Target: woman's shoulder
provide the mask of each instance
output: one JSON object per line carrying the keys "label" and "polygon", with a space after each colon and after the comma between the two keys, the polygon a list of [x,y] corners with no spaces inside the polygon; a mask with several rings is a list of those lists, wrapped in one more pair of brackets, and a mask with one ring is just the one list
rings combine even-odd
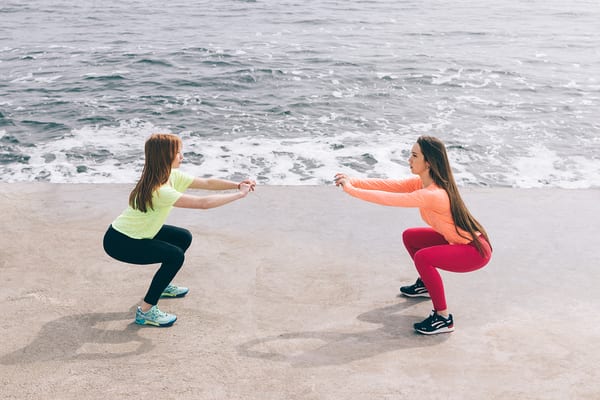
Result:
{"label": "woman's shoulder", "polygon": [[173,168],[172,170],[171,168],[170,178],[176,178],[180,177],[184,175],[188,175],[186,173],[177,168]]}
{"label": "woman's shoulder", "polygon": [[159,195],[163,193],[168,192],[176,191],[171,181],[169,181],[164,184],[158,187],[155,191],[155,193]]}
{"label": "woman's shoulder", "polygon": [[423,183],[420,177],[411,177],[409,178],[400,179],[396,180],[392,180],[394,181],[398,187],[402,188],[402,192],[413,192],[424,189]]}
{"label": "woman's shoulder", "polygon": [[194,180],[194,176],[178,169],[172,169],[170,175],[169,180],[174,188],[179,191],[183,191],[187,189],[191,185]]}
{"label": "woman's shoulder", "polygon": [[430,195],[443,198],[449,198],[448,194],[445,189],[441,187],[434,183],[433,183],[424,188]]}
{"label": "woman's shoulder", "polygon": [[449,209],[450,205],[450,199],[448,194],[446,190],[432,183],[427,189],[427,193],[431,206],[440,210],[444,210]]}
{"label": "woman's shoulder", "polygon": [[423,187],[423,182],[420,177],[416,176],[414,177],[406,178],[401,180],[401,182],[405,183],[406,185],[410,185],[417,189],[422,189]]}

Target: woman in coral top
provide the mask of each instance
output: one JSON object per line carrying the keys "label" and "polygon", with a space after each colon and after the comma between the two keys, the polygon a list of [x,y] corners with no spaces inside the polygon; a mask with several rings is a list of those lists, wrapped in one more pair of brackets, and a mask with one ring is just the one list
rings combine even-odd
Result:
{"label": "woman in coral top", "polygon": [[416,331],[423,334],[436,334],[454,331],[453,317],[448,311],[443,284],[438,269],[454,272],[470,272],[481,268],[489,262],[492,251],[487,234],[483,227],[469,212],[460,195],[451,170],[444,144],[439,139],[429,136],[421,136],[413,146],[409,160],[410,170],[419,177],[403,180],[381,179],[355,179],[339,173],[335,176],[335,186],[341,186],[346,193],[363,200],[383,205],[402,207],[418,207],[423,220],[431,227],[409,228],[403,232],[403,242],[415,264],[419,277],[414,285],[399,288],[402,294],[409,297],[430,297],[434,308],[429,317],[413,326]]}

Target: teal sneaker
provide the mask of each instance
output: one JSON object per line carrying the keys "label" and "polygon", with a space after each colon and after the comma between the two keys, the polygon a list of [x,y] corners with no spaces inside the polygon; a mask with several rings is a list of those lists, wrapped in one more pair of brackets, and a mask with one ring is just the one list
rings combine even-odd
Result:
{"label": "teal sneaker", "polygon": [[161,327],[166,327],[170,326],[175,322],[177,318],[175,315],[166,313],[158,309],[159,308],[155,305],[146,312],[143,312],[139,306],[138,307],[136,312],[135,323],[141,325],[151,325]]}
{"label": "teal sneaker", "polygon": [[170,298],[177,298],[184,297],[189,291],[189,289],[185,287],[181,287],[169,284],[162,293],[161,296],[163,298],[167,297]]}

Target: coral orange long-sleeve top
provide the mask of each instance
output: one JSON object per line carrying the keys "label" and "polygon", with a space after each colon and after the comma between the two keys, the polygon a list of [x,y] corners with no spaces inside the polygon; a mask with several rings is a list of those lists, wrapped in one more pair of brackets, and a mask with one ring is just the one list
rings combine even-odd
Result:
{"label": "coral orange long-sleeve top", "polygon": [[433,183],[424,188],[420,177],[403,180],[381,179],[363,179],[353,178],[349,179],[349,184],[345,184],[343,188],[346,193],[363,200],[374,203],[389,206],[419,208],[422,219],[436,231],[442,235],[450,244],[466,244],[472,241],[472,236],[467,232],[456,227],[451,213],[449,197],[446,191]]}

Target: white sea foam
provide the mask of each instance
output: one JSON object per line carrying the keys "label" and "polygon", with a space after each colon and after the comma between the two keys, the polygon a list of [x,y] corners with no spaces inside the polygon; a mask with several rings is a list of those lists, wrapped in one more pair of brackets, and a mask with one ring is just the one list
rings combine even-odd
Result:
{"label": "white sea foam", "polygon": [[575,189],[576,188],[583,188],[596,187],[600,186],[600,163],[592,161],[580,156],[562,157],[555,152],[539,144],[537,144],[528,149],[528,156],[516,158],[513,163],[514,170],[514,187],[533,188],[546,187],[550,182],[554,182],[558,187]]}
{"label": "white sea foam", "polygon": [[[266,137],[202,138],[183,132],[181,136],[184,143],[184,163],[181,169],[198,176],[210,176],[234,179],[252,178],[263,184],[284,185],[311,185],[330,184],[336,171],[362,177],[401,178],[410,176],[407,160],[414,137],[383,132],[378,135],[370,135],[369,143],[364,142],[365,132],[345,132],[335,137],[294,138],[288,139]],[[165,130],[148,123],[134,122],[117,127],[107,128],[86,128],[73,131],[71,136],[37,145],[33,152],[31,147],[23,148],[30,157],[26,163],[12,163],[0,166],[0,171],[5,182],[34,181],[93,183],[131,183],[136,181],[142,169],[144,140],[152,133]],[[505,186],[530,188],[552,186],[567,188],[587,188],[600,186],[600,164],[581,156],[563,157],[541,145],[534,145],[525,155],[513,158],[510,165],[504,165],[502,160],[489,154],[466,152],[450,147],[449,154],[457,181],[462,185],[483,185],[487,181],[500,182]],[[12,150],[18,152],[19,145],[15,143]]]}

